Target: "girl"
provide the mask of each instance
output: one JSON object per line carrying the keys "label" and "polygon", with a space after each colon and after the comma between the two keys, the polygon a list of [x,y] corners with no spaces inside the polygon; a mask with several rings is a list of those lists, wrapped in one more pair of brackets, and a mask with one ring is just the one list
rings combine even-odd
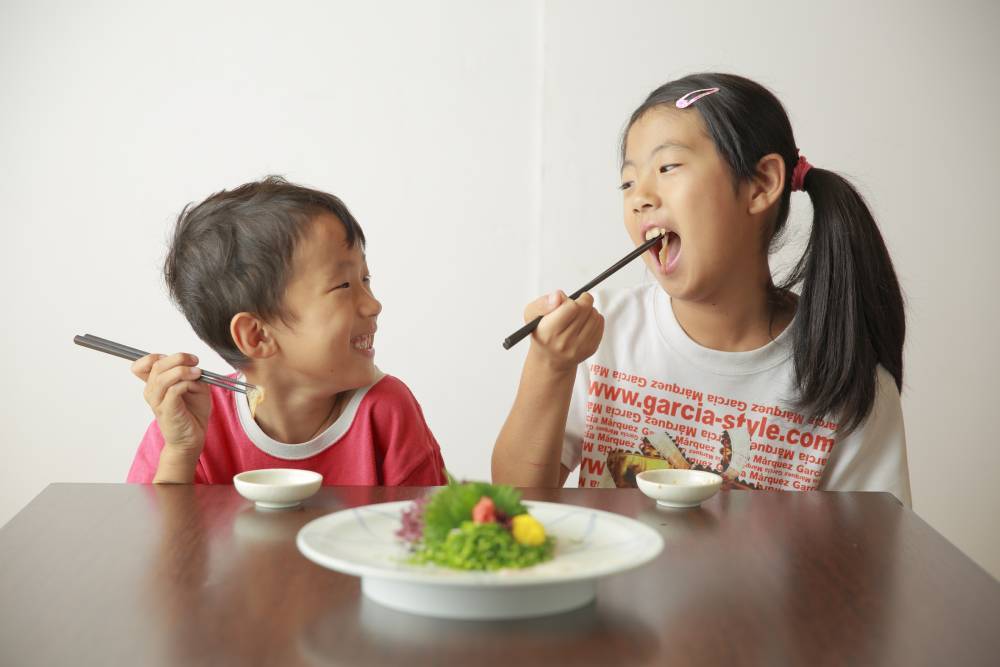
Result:
{"label": "girl", "polygon": [[[836,173],[811,166],[800,154],[782,104],[761,85],[735,75],[699,73],[656,88],[630,118],[622,141],[621,166],[625,229],[635,245],[660,232],[665,240],[644,257],[655,283],[571,301],[560,291],[529,304],[524,317],[544,316],[532,339],[516,399],[493,452],[494,481],[526,486],[556,486],[580,465],[580,486],[627,486],[644,468],[689,467],[722,472],[729,486],[766,489],[888,490],[909,506],[910,494],[900,396],[905,325],[901,292],[888,253],[870,212],[855,188]],[[767,257],[785,226],[792,192],[801,190],[811,198],[815,215],[806,252],[783,285],[774,285]],[[598,304],[610,323],[606,335]]]}

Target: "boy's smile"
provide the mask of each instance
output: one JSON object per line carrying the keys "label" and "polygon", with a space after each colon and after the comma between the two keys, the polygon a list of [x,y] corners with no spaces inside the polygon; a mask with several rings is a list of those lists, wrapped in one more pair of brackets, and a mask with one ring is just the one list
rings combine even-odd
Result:
{"label": "boy's smile", "polygon": [[352,339],[352,346],[364,355],[374,357],[374,347],[373,349],[374,332],[372,333],[358,336]]}

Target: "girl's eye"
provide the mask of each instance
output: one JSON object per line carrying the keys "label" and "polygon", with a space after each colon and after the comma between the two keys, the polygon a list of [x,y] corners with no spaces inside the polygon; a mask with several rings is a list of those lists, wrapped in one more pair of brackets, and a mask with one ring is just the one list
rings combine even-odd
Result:
{"label": "girl's eye", "polygon": [[680,165],[674,164],[668,164],[660,167],[659,172],[662,173],[668,173],[668,172],[673,170],[674,169]]}
{"label": "girl's eye", "polygon": [[625,191],[629,189],[633,184],[633,182],[632,181],[628,181],[623,183],[619,186],[620,191]]}
{"label": "girl's eye", "polygon": [[330,290],[331,292],[351,287],[349,282],[345,282],[343,283],[335,286]]}
{"label": "girl's eye", "polygon": [[366,284],[370,284],[372,280],[372,276],[371,275],[368,275],[364,276],[363,280]]}

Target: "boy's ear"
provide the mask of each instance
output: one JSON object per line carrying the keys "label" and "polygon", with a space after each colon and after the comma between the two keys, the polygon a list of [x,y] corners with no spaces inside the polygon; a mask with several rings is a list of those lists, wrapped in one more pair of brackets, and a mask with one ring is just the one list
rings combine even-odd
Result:
{"label": "boy's ear", "polygon": [[248,312],[240,312],[233,316],[230,323],[230,331],[232,339],[239,350],[247,357],[252,360],[263,359],[271,356],[277,352],[278,348],[277,342],[265,323],[256,315]]}
{"label": "boy's ear", "polygon": [[780,155],[772,153],[764,156],[758,161],[755,174],[750,183],[748,209],[749,214],[759,214],[765,212],[780,199],[785,184],[786,174],[784,161]]}

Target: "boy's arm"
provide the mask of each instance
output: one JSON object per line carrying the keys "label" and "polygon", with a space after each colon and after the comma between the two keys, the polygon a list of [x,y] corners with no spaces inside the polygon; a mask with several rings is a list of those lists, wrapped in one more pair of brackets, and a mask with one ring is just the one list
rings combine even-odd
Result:
{"label": "boy's arm", "polygon": [[537,300],[526,309],[525,320],[529,321],[540,314],[544,317],[533,335],[515,400],[510,413],[497,438],[492,457],[493,482],[525,487],[557,487],[564,483],[570,471],[561,464],[561,455],[577,365],[596,351],[603,333],[603,318],[593,306],[593,299],[586,293],[573,302],[560,292],[549,297]]}
{"label": "boy's arm", "polygon": [[[199,360],[193,355],[179,353],[169,356],[150,354],[133,363],[132,372],[145,383],[143,396],[155,415],[155,433],[148,443],[153,427],[148,430],[135,461],[143,458],[145,463],[139,466],[134,479],[148,484],[148,470],[153,459],[151,450],[156,449],[156,471],[151,481],[155,483],[192,483],[195,479],[195,472],[205,439],[205,429],[211,413],[211,395],[208,385],[198,382],[201,371],[195,366]],[[133,475],[130,471],[129,481],[133,481]]]}
{"label": "boy's arm", "polygon": [[199,456],[183,451],[175,451],[166,446],[161,452],[153,483],[179,483],[190,484],[196,481],[195,474]]}
{"label": "boy's arm", "polygon": [[[392,480],[392,485],[387,481],[387,485],[394,486],[440,486],[446,484],[445,467],[439,449],[435,447],[433,452],[425,456],[419,464],[403,476]],[[433,438],[429,431],[428,434],[432,440]]]}
{"label": "boy's arm", "polygon": [[155,419],[149,426],[137,450],[125,481],[131,484],[147,484],[152,483],[156,473],[163,444],[163,439]]}
{"label": "boy's arm", "polygon": [[376,451],[382,452],[380,478],[385,486],[438,486],[446,483],[445,468],[439,445],[426,422],[420,405],[407,386],[396,377],[385,377],[378,387],[379,396],[372,409],[372,429]]}
{"label": "boy's arm", "polygon": [[126,483],[135,484],[164,483],[195,483],[203,481],[198,474],[198,455],[192,458],[188,455],[179,455],[171,448],[166,447],[158,423],[154,420],[148,428],[137,450],[126,479]]}

